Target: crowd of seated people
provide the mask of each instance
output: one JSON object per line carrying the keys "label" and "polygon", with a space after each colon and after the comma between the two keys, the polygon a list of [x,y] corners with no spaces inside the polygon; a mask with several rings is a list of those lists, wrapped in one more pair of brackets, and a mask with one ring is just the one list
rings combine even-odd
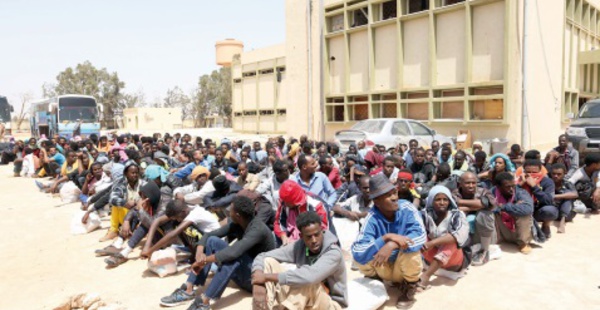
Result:
{"label": "crowd of seated people", "polygon": [[[218,301],[230,281],[253,295],[253,305],[259,309],[340,309],[348,306],[347,266],[370,278],[392,282],[399,291],[398,308],[407,309],[415,303],[417,293],[430,287],[430,279],[439,271],[460,272],[471,266],[482,266],[490,261],[490,246],[500,243],[514,244],[522,254],[530,254],[532,242],[542,243],[551,238],[553,225],[558,233],[564,233],[578,212],[600,213],[600,153],[588,154],[580,165],[578,152],[568,145],[565,135],[558,137],[558,146],[548,151],[543,160],[539,150],[524,150],[514,144],[507,153],[486,154],[478,141],[469,150],[455,150],[451,144],[434,141],[429,145],[419,145],[417,140],[391,148],[359,142],[343,152],[333,143],[310,141],[305,134],[298,139],[274,137],[265,142],[203,139],[180,133],[148,136],[112,133],[105,136],[74,137],[70,141],[61,136],[13,142],[14,176],[35,177],[35,184],[44,193],[59,193],[66,185],[78,187],[84,223],[96,212],[107,210],[111,225],[100,241],[109,243],[95,252],[111,269],[129,261],[132,250],[139,246],[141,258],[149,258],[157,251],[174,245],[190,254],[190,271],[181,286],[158,301],[163,306],[170,307],[188,303],[190,309],[208,309]],[[285,268],[290,263],[297,268]]]}

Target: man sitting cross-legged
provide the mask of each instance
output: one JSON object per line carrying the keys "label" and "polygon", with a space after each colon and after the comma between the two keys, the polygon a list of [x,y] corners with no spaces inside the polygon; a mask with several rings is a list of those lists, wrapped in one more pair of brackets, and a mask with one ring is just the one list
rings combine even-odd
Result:
{"label": "man sitting cross-legged", "polygon": [[[230,280],[234,281],[238,286],[251,293],[252,287],[250,280],[252,262],[257,255],[275,248],[274,238],[269,228],[259,219],[255,217],[254,203],[246,196],[236,196],[229,211],[231,222],[218,229],[203,235],[197,245],[196,256],[196,261],[193,265],[187,281],[182,287],[177,289],[170,295],[161,299],[161,306],[175,306],[194,298],[193,285],[205,287],[201,296],[196,297],[189,310],[210,309],[210,303],[220,298]],[[205,285],[213,262],[219,266],[209,284]],[[236,240],[231,246],[227,243]],[[226,236],[228,242],[221,239]]]}
{"label": "man sitting cross-legged", "polygon": [[414,304],[417,285],[420,279],[422,270],[422,262],[420,250],[426,240],[426,235],[423,223],[416,209],[409,201],[403,200],[398,201],[397,190],[385,175],[376,175],[370,179],[370,198],[374,201],[374,206],[370,211],[352,248],[352,253],[355,260],[360,265],[359,270],[367,277],[379,278],[400,284],[400,296],[397,304],[397,308],[409,308]]}
{"label": "man sitting cross-legged", "polygon": [[[300,231],[301,239],[291,244],[257,256],[252,267],[252,278],[254,302],[255,309],[272,309],[277,306],[287,309],[340,309],[348,306],[347,279],[345,266],[342,251],[337,244],[338,240],[331,232],[323,229],[321,224],[322,218],[314,210],[299,214],[296,220],[296,225]],[[295,265],[296,269],[286,271],[280,263],[290,263]]]}

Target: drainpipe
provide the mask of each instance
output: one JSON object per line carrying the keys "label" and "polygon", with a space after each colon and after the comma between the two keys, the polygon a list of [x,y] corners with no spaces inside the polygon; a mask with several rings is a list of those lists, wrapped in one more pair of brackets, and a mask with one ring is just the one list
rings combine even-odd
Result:
{"label": "drainpipe", "polygon": [[324,141],[325,139],[324,110],[325,112],[324,101],[324,63],[323,59],[324,51],[324,40],[323,36],[324,32],[324,7],[323,0],[320,0],[319,3],[319,40],[319,69],[319,79],[320,83],[319,96],[320,105],[319,118],[321,120],[319,124],[320,132],[320,140]]}
{"label": "drainpipe", "polygon": [[313,102],[312,97],[312,42],[311,38],[312,26],[311,14],[312,12],[312,0],[307,0],[306,8],[307,20],[307,47],[308,53],[307,62],[307,76],[308,96],[307,125],[308,125],[307,134],[308,138],[311,139],[313,138],[312,129],[313,125],[312,112],[313,108],[312,106]]}
{"label": "drainpipe", "polygon": [[528,150],[530,142],[529,122],[529,118],[527,104],[527,77],[528,77],[526,64],[527,56],[527,43],[528,29],[527,25],[528,15],[527,6],[528,8],[528,0],[523,0],[523,21],[522,58],[522,122],[521,126],[522,131],[521,136],[522,149]]}

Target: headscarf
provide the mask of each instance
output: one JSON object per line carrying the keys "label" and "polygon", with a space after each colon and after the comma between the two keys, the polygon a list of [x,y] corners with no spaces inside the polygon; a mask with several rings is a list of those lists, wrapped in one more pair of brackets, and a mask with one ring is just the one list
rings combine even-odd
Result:
{"label": "headscarf", "polygon": [[195,167],[190,175],[190,179],[193,181],[195,181],[200,175],[204,174],[208,176],[209,174],[209,170],[206,168],[202,166],[199,165]]}
{"label": "headscarf", "polygon": [[428,211],[434,210],[433,209],[433,204],[436,195],[441,193],[442,194],[446,195],[449,200],[450,204],[447,210],[458,209],[458,207],[450,191],[446,186],[440,185],[435,185],[429,192],[426,202],[426,207]]}
{"label": "headscarf", "polygon": [[124,164],[123,173],[124,176],[129,168],[133,166],[137,167],[139,170],[139,166],[135,161],[131,160],[127,160]]}
{"label": "headscarf", "polygon": [[496,166],[495,160],[500,157],[500,158],[504,159],[506,166],[505,171],[511,172],[514,173],[516,169],[514,165],[510,159],[507,155],[501,153],[497,153],[492,156],[489,161],[490,163],[490,167],[495,170],[495,164]]}
{"label": "headscarf", "polygon": [[162,183],[166,182],[169,172],[162,167],[158,165],[154,164],[147,166],[144,173],[146,179],[149,180],[154,180],[160,177]]}
{"label": "headscarf", "polygon": [[119,152],[120,160],[120,162],[125,162],[129,159],[123,147],[122,147],[118,144],[116,144],[110,148],[110,153],[112,153],[116,150],[120,151]]}
{"label": "headscarf", "polygon": [[292,180],[286,180],[281,186],[279,192],[279,196],[281,201],[288,205],[292,205],[297,206],[306,204],[306,194],[304,190],[300,186],[300,185]]}

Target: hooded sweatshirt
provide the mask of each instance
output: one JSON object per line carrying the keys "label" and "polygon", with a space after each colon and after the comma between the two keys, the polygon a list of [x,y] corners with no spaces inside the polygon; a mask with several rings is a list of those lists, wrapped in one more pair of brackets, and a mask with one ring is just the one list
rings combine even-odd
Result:
{"label": "hooded sweatshirt", "polygon": [[[463,212],[459,210],[457,205],[450,191],[447,187],[438,185],[432,188],[427,199],[426,208],[421,211],[423,217],[424,225],[426,229],[429,241],[435,239],[447,234],[451,234],[456,241],[458,247],[463,247],[469,243],[469,235],[470,229],[466,217]],[[450,202],[448,209],[446,218],[442,220],[439,224],[436,224],[437,214],[432,206],[436,195],[441,194],[439,193],[446,195]]]}
{"label": "hooded sweatshirt", "polygon": [[262,253],[256,257],[252,266],[252,272],[259,270],[264,270],[264,259],[268,257],[276,260],[281,263],[291,263],[295,264],[297,268],[293,270],[289,270],[278,275],[278,280],[281,285],[287,285],[291,287],[297,287],[325,282],[330,291],[330,297],[343,307],[348,307],[348,297],[346,269],[342,251],[338,245],[338,240],[330,231],[324,231],[323,245],[316,261],[310,266],[306,254],[307,248],[303,240],[301,239],[288,246],[281,247],[271,251]]}
{"label": "hooded sweatshirt", "polygon": [[383,236],[388,233],[396,234],[408,237],[413,241],[413,245],[404,250],[395,249],[390,257],[389,262],[395,261],[400,251],[407,253],[418,252],[426,241],[426,234],[422,219],[415,207],[408,201],[402,199],[398,201],[398,209],[395,213],[395,217],[393,221],[389,222],[376,206],[371,210],[365,219],[365,223],[352,247],[352,253],[355,260],[360,264],[364,265],[371,261],[376,253],[387,243],[383,240]]}

